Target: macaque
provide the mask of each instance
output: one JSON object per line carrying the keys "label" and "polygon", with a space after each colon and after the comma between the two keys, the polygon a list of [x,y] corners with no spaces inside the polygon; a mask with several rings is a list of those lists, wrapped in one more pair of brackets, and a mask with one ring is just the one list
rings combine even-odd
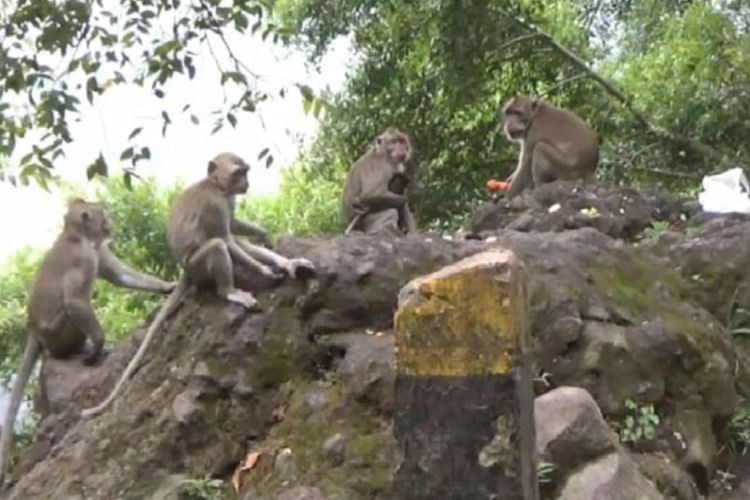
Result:
{"label": "macaque", "polygon": [[[4,473],[12,442],[13,427],[26,385],[42,349],[55,358],[65,358],[84,353],[83,364],[94,365],[104,357],[104,333],[91,304],[94,281],[98,276],[120,287],[168,294],[176,285],[133,270],[121,263],[108,247],[107,242],[111,234],[111,221],[102,205],[76,198],[71,203],[64,217],[63,230],[43,259],[34,279],[27,307],[27,323],[30,333],[18,369],[0,437],[0,481]],[[89,352],[85,348],[87,339],[92,343]]]}
{"label": "macaque", "polygon": [[376,138],[375,145],[351,167],[345,183],[342,195],[342,216],[348,225],[345,235],[357,228],[369,234],[384,229],[395,234],[402,234],[416,231],[416,223],[408,205],[406,192],[414,174],[414,170],[407,166],[411,158],[411,145],[408,135],[394,128],[389,128]]}
{"label": "macaque", "polygon": [[314,273],[314,266],[309,260],[302,258],[288,259],[268,249],[252,244],[236,237],[251,233],[252,224],[236,219],[234,215],[235,197],[247,192],[249,185],[247,176],[249,168],[245,161],[234,153],[220,153],[208,163],[207,177],[187,188],[172,204],[168,224],[168,239],[170,250],[183,269],[189,282],[200,287],[215,287],[217,294],[228,301],[240,304],[249,309],[256,309],[257,301],[251,293],[236,289],[234,285],[234,266],[244,266],[274,280],[282,279],[286,275],[296,278]]}
{"label": "macaque", "polygon": [[112,403],[122,389],[125,382],[135,370],[155,332],[181,302],[190,285],[201,287],[215,287],[218,295],[230,302],[237,303],[248,309],[257,309],[257,301],[252,294],[234,287],[234,266],[245,265],[272,279],[280,279],[287,275],[297,278],[313,275],[315,271],[313,264],[307,258],[288,259],[270,250],[235,238],[240,235],[252,235],[267,239],[263,230],[250,223],[234,218],[235,196],[246,192],[249,186],[247,175],[249,167],[241,158],[232,153],[221,153],[208,163],[207,177],[189,187],[171,205],[167,233],[170,250],[183,269],[183,273],[177,287],[164,304],[149,327],[139,348],[108,397],[99,405],[83,410],[83,416],[88,417],[100,414]]}
{"label": "macaque", "polygon": [[587,181],[592,180],[598,161],[598,135],[582,120],[570,111],[530,97],[517,96],[510,99],[502,109],[505,136],[510,140],[518,142],[521,146],[517,168],[506,180],[511,183],[506,195],[507,199],[512,198],[528,187],[536,187],[543,183],[559,180],[583,179]]}

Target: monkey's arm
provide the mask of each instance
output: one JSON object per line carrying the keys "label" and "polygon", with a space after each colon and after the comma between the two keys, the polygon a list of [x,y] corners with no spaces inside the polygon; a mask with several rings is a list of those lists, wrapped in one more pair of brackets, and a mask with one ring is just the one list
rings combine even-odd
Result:
{"label": "monkey's arm", "polygon": [[88,279],[82,271],[74,267],[67,271],[62,281],[63,303],[68,319],[75,327],[89,338],[93,346],[93,351],[83,360],[88,364],[94,363],[103,350],[104,340],[103,330],[89,302],[86,283]]}
{"label": "monkey's arm", "polygon": [[102,243],[99,248],[99,276],[104,279],[117,286],[137,290],[165,293],[171,292],[175,288],[176,282],[169,283],[157,278],[131,269],[118,260],[109,248],[106,243]]}
{"label": "monkey's arm", "polygon": [[241,240],[237,240],[237,244],[252,257],[262,262],[267,263],[275,267],[284,271],[289,275],[293,277],[296,275],[297,267],[303,267],[310,271],[314,269],[313,264],[306,259],[289,259],[271,250],[260,247]]}
{"label": "monkey's arm", "polygon": [[254,237],[260,240],[261,244],[267,248],[273,247],[266,231],[257,225],[250,222],[232,218],[230,225],[230,229],[231,233],[240,236],[245,236]]}
{"label": "monkey's arm", "polygon": [[376,212],[388,209],[401,209],[406,204],[407,200],[405,196],[400,195],[390,192],[385,192],[383,193],[363,196],[356,200],[355,207],[362,209],[368,212]]}
{"label": "monkey's arm", "polygon": [[506,199],[510,199],[518,194],[533,183],[532,170],[532,157],[530,149],[523,145],[519,156],[519,162],[517,168],[509,177],[511,183],[509,188],[505,195]]}
{"label": "monkey's arm", "polygon": [[[227,242],[228,249],[232,260],[257,271],[266,276],[273,279],[278,279],[281,277],[266,265],[258,260],[256,260],[256,256],[247,251],[251,247],[260,250],[262,247],[257,247],[248,243],[237,240],[230,236],[229,240]],[[270,252],[270,250],[263,250]]]}

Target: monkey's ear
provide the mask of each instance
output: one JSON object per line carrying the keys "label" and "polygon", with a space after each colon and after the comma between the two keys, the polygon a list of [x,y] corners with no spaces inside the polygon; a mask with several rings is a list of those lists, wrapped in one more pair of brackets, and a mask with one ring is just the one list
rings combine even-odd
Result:
{"label": "monkey's ear", "polygon": [[212,160],[208,162],[207,173],[208,175],[212,175],[216,170],[218,167],[217,163]]}

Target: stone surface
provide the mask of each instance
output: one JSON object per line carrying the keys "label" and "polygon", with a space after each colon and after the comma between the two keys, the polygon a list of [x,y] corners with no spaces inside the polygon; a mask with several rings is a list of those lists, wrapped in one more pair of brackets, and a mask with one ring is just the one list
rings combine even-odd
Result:
{"label": "stone surface", "polygon": [[624,453],[615,452],[603,456],[595,461],[589,463],[570,476],[556,500],[665,500],[665,498],[646,477],[642,475],[635,463]]}
{"label": "stone surface", "polygon": [[475,234],[502,228],[526,232],[557,232],[589,227],[612,237],[632,241],[655,221],[664,221],[677,224],[696,211],[692,205],[669,195],[655,191],[599,185],[584,186],[575,181],[560,181],[545,184],[532,191],[526,191],[509,202],[504,200],[494,203],[490,202],[482,206],[472,218],[471,229]]}
{"label": "stone surface", "polygon": [[[488,498],[521,499],[527,489],[536,493],[536,470],[530,462],[533,451],[533,429],[525,431],[522,423],[533,419],[531,375],[516,359],[528,343],[528,305],[526,293],[526,276],[523,266],[510,251],[498,249],[475,255],[411,282],[401,291],[394,326],[397,374],[396,378],[394,432],[402,458],[397,468],[394,483],[395,497],[401,499],[464,498]],[[529,384],[517,384],[513,376],[517,371]]]}
{"label": "stone surface", "polygon": [[574,387],[559,387],[536,398],[534,404],[537,450],[541,458],[567,470],[573,470],[583,464],[606,454],[619,450],[617,435],[609,428],[593,398],[585,389]]}
{"label": "stone surface", "polygon": [[276,500],[326,500],[321,491],[317,488],[300,486],[287,490],[276,497]]}

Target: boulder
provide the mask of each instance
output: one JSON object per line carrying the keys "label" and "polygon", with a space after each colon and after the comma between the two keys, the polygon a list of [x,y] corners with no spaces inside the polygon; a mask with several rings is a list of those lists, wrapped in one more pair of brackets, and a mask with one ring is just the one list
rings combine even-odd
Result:
{"label": "boulder", "polygon": [[665,498],[655,487],[640,471],[634,461],[623,452],[613,452],[585,465],[568,478],[556,500],[665,500]]}
{"label": "boulder", "polygon": [[501,199],[497,202],[488,202],[475,213],[471,221],[471,231],[478,234],[504,229],[526,232],[557,232],[588,227],[593,228],[611,237],[631,241],[635,240],[642,231],[651,226],[653,221],[663,221],[671,223],[679,223],[695,211],[695,207],[685,201],[657,191],[589,184],[585,186],[576,181],[558,181],[544,184],[538,188],[526,191],[509,202]]}

